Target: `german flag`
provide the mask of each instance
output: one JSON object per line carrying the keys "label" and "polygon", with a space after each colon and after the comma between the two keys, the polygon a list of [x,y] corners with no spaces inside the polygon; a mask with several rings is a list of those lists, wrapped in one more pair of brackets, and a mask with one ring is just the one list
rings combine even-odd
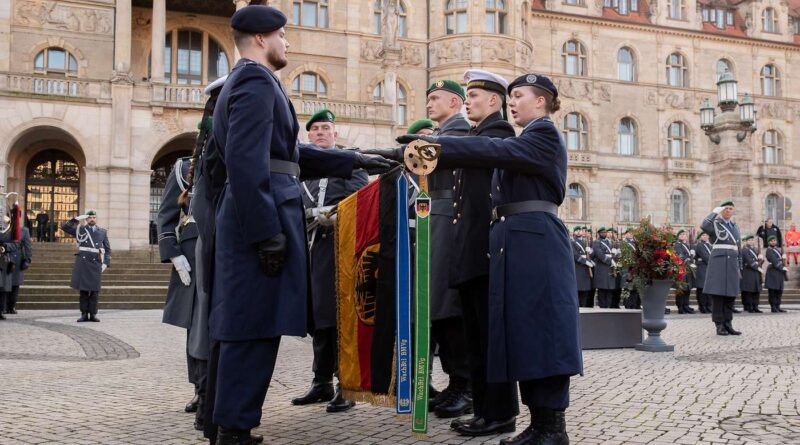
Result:
{"label": "german flag", "polygon": [[394,375],[395,359],[395,293],[396,183],[402,169],[398,168],[386,174],[340,202],[337,207],[336,238],[336,262],[339,347],[339,379],[347,399],[389,406],[395,403]]}

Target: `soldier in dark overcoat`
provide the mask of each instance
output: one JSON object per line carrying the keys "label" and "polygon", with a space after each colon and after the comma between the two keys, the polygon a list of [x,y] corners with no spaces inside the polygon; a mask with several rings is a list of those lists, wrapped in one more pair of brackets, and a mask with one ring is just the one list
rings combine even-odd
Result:
{"label": "soldier in dark overcoat", "polygon": [[762,288],[762,277],[760,269],[760,261],[758,255],[753,247],[754,241],[754,236],[748,235],[742,238],[744,245],[741,250],[742,268],[742,276],[740,284],[742,302],[745,311],[752,313],[756,312],[758,308],[759,299]]}
{"label": "soldier in dark overcoat", "polygon": [[[20,243],[14,241],[8,222],[9,217],[5,217],[7,221],[4,230],[0,230],[0,309],[5,308],[7,300],[12,292],[13,286],[13,278],[16,266],[15,261],[15,255],[17,255],[20,248]],[[0,310],[0,320],[5,320],[4,311]]]}
{"label": "soldier in dark overcoat", "polygon": [[[641,297],[638,291],[631,281],[630,269],[626,268],[623,268],[620,273],[622,277],[621,282],[624,288],[628,289],[628,296],[625,302],[625,309],[641,309]],[[635,251],[637,248],[634,237],[630,231],[626,230],[623,234],[623,238],[622,243],[624,243],[631,249]]]}
{"label": "soldier in dark overcoat", "polygon": [[765,286],[768,289],[771,312],[787,312],[781,306],[782,296],[787,269],[784,264],[784,259],[778,244],[777,236],[773,235],[768,235],[768,242],[769,246],[766,250],[766,260],[768,264],[766,273]]}
{"label": "soldier in dark overcoat", "polygon": [[693,257],[694,253],[687,242],[688,233],[682,229],[677,232],[677,239],[672,247],[675,253],[684,263],[686,272],[683,279],[675,282],[676,295],[675,299],[679,314],[687,313],[692,315],[696,311],[689,306],[691,291],[693,287],[694,279]]}
{"label": "soldier in dark overcoat", "polygon": [[585,245],[584,230],[583,226],[576,226],[573,231],[572,247],[576,273],[576,281],[579,303],[581,307],[588,307],[589,301],[591,297],[590,293],[592,289],[592,275],[595,264],[590,257]]}
{"label": "soldier in dark overcoat", "polygon": [[81,317],[76,321],[81,322],[91,321],[100,322],[96,316],[98,309],[99,293],[101,289],[101,275],[111,264],[111,249],[107,231],[96,224],[97,214],[95,210],[87,210],[85,214],[76,217],[63,223],[61,228],[67,234],[75,237],[78,245],[75,261],[71,278],[71,287],[80,292],[80,305]]}
{"label": "soldier in dark overcoat", "polygon": [[709,237],[707,233],[701,232],[694,248],[696,269],[695,271],[696,297],[699,309],[701,313],[711,313],[711,302],[709,297],[705,293],[703,288],[706,278],[706,274],[712,249],[711,245],[708,241]]}
{"label": "soldier in dark overcoat", "polygon": [[14,262],[14,266],[12,274],[11,290],[8,292],[6,301],[5,308],[0,305],[0,309],[5,309],[6,314],[16,314],[16,304],[18,300],[19,290],[24,281],[24,271],[28,269],[32,260],[32,242],[29,229],[24,226],[20,228],[20,240],[18,248],[9,253]]}
{"label": "soldier in dark overcoat", "polygon": [[732,322],[735,299],[739,292],[741,275],[741,258],[740,254],[741,236],[738,225],[732,219],[736,209],[732,201],[725,201],[703,220],[701,228],[704,232],[708,233],[712,248],[703,288],[705,294],[711,295],[712,305],[712,321],[716,324],[717,335],[740,335],[741,333],[733,328]]}
{"label": "soldier in dark overcoat", "polygon": [[617,251],[613,246],[610,239],[608,239],[608,228],[601,226],[598,230],[598,238],[593,241],[592,248],[591,258],[595,265],[593,272],[593,287],[598,290],[598,305],[602,308],[610,308],[612,303],[613,293],[617,286],[616,279],[613,270],[615,263],[615,258]]}

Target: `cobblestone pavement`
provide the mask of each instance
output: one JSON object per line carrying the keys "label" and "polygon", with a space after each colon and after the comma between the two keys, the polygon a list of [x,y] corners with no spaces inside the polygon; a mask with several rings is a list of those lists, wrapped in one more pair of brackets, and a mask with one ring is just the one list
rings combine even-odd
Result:
{"label": "cobblestone pavement", "polygon": [[[733,324],[745,333],[740,337],[716,337],[708,315],[672,315],[663,337],[676,345],[675,352],[657,354],[625,350],[585,351],[585,376],[572,379],[572,404],[567,417],[572,444],[800,444],[800,311],[798,307],[786,314],[737,315]],[[101,311],[101,323],[75,323],[76,311],[25,311],[0,325],[0,444],[203,444],[201,434],[192,429],[192,415],[183,412],[183,407],[193,393],[185,371],[185,331],[160,323],[161,311]],[[304,392],[311,379],[311,340],[284,337],[273,383],[269,392],[261,426],[256,432],[265,435],[267,444],[496,444],[499,437],[466,439],[449,431],[449,422],[432,417],[429,437],[424,440],[411,435],[408,421],[396,417],[392,410],[360,404],[346,414],[325,414],[324,405],[293,407],[288,400]],[[434,379],[438,387],[443,387],[443,374],[437,364]],[[520,421],[518,431],[527,424]]]}

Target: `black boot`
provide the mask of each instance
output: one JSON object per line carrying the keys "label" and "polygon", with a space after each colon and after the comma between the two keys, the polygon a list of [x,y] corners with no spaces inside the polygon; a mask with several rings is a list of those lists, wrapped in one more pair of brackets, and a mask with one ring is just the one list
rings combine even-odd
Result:
{"label": "black boot", "polygon": [[100,322],[99,318],[97,318],[95,314],[91,314],[89,318],[89,321],[94,322]]}
{"label": "black boot", "polygon": [[695,312],[695,310],[690,306],[689,305],[687,300],[685,307],[684,305],[684,311],[689,314],[694,314]]}
{"label": "black boot", "polygon": [[716,326],[716,331],[717,335],[725,336],[729,335],[729,334],[726,328],[721,323],[717,323]]}
{"label": "black boot", "polygon": [[185,406],[185,412],[190,413],[197,412],[198,410],[199,400],[199,396],[196,392],[194,396]]}
{"label": "black boot", "polygon": [[82,312],[81,314],[81,318],[78,319],[77,322],[85,322],[89,321],[88,312]]}
{"label": "black boot", "polygon": [[251,435],[249,430],[229,430],[220,426],[216,443],[218,445],[252,445],[257,443]]}
{"label": "black boot", "polygon": [[481,418],[477,416],[473,416],[469,418],[458,418],[451,421],[450,426],[451,429],[456,429],[460,427],[477,421]]}
{"label": "black boot", "polygon": [[534,423],[531,423],[528,427],[519,434],[515,436],[503,439],[500,440],[499,445],[533,445],[534,443],[532,439],[536,432]]}
{"label": "black boot", "polygon": [[536,425],[534,434],[532,438],[532,444],[541,445],[569,445],[569,439],[566,431],[565,412],[561,411],[543,408],[536,408],[532,414],[532,418]]}
{"label": "black boot", "polygon": [[444,389],[445,390],[439,391],[435,390],[437,395],[431,396],[430,390],[432,387],[429,390],[429,396],[428,401],[429,407],[429,411],[433,412],[435,408],[446,400],[449,396],[449,394],[453,389],[449,386]]}
{"label": "black boot", "polygon": [[512,417],[504,420],[488,420],[484,418],[477,418],[473,417],[474,421],[463,424],[454,429],[461,435],[476,437],[477,436],[484,436],[505,433],[509,433],[515,431],[516,427],[516,417]]}
{"label": "black boot", "polygon": [[771,312],[773,313],[777,313],[778,311],[777,307],[773,304],[771,304]]}
{"label": "black boot", "polygon": [[729,321],[723,324],[724,327],[730,335],[741,335],[741,331],[737,331],[732,327],[732,323]]}
{"label": "black boot", "polygon": [[783,313],[787,312],[787,311],[781,308],[779,303],[778,305],[776,305],[777,312]]}
{"label": "black boot", "polygon": [[327,404],[326,409],[327,413],[332,413],[343,412],[348,410],[355,406],[355,402],[348,400],[344,399],[341,388],[341,384],[337,384],[335,395],[333,399]]}
{"label": "black boot", "polygon": [[2,312],[0,312],[0,320],[6,320],[6,317],[4,316]]}
{"label": "black boot", "polygon": [[444,418],[450,418],[459,417],[473,412],[472,400],[471,395],[468,390],[468,382],[459,378],[452,378],[448,388],[446,397],[435,407],[434,412],[437,417]]}
{"label": "black boot", "polygon": [[332,381],[322,383],[314,381],[307,393],[300,397],[291,400],[292,405],[304,405],[331,401],[335,396]]}

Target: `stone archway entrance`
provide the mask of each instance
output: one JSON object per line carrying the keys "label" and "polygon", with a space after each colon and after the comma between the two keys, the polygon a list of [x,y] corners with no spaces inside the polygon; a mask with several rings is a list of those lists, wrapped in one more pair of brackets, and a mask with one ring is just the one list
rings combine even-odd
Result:
{"label": "stone archway entrance", "polygon": [[150,184],[149,209],[150,231],[150,244],[157,244],[157,234],[156,227],[157,217],[167,179],[173,168],[178,158],[191,156],[193,152],[196,136],[194,135],[186,135],[186,136],[175,139],[164,146],[157,155],[151,166],[152,170]]}
{"label": "stone archway entrance", "polygon": [[[44,149],[31,158],[26,167],[25,186],[25,208],[31,231],[31,235],[38,240],[59,241],[72,241],[62,235],[60,229],[61,223],[77,215],[80,208],[80,168],[75,159],[66,152],[56,149]],[[44,217],[39,214],[47,215],[46,222]],[[41,224],[43,229],[38,229]]]}

